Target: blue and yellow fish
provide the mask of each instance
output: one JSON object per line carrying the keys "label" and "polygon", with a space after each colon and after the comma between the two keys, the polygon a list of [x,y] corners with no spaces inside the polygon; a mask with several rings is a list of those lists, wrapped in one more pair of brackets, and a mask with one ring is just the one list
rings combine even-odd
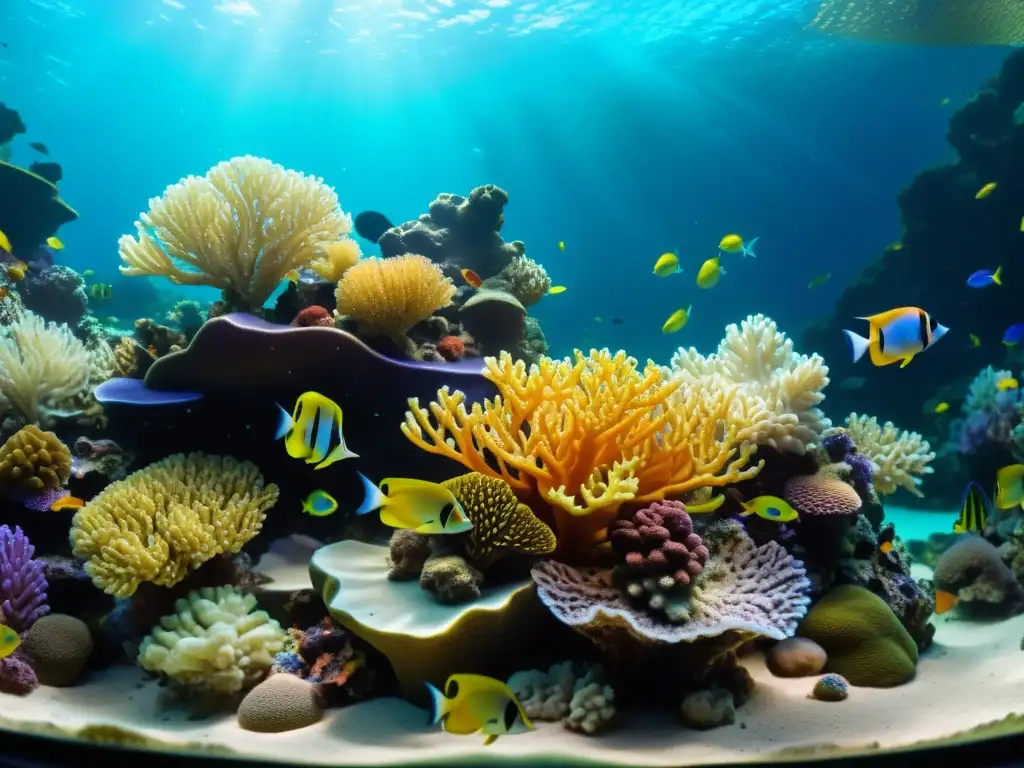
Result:
{"label": "blue and yellow fish", "polygon": [[99,301],[103,301],[111,299],[113,294],[113,290],[112,285],[105,283],[95,283],[89,287],[88,293],[91,298]]}
{"label": "blue and yellow fish", "polygon": [[984,492],[978,484],[972,481],[968,485],[963,495],[960,512],[953,526],[953,533],[975,533],[983,531],[987,524],[989,502]]}
{"label": "blue and yellow fish", "polygon": [[0,624],[0,660],[9,656],[21,645],[21,639],[17,632],[7,625]]}
{"label": "blue and yellow fish", "polygon": [[739,514],[744,517],[754,514],[767,520],[780,523],[792,522],[799,519],[798,513],[790,504],[780,497],[764,495],[745,502],[740,502],[745,511]]}
{"label": "blue and yellow fish", "polygon": [[856,318],[869,321],[869,339],[848,330],[844,330],[852,352],[853,362],[857,362],[866,352],[870,352],[870,359],[875,366],[883,366],[900,362],[903,369],[918,354],[931,347],[948,332],[948,328],[940,324],[925,311],[915,307],[901,307],[871,316]]}
{"label": "blue and yellow fish", "polygon": [[335,498],[325,491],[319,489],[310,493],[308,497],[302,502],[302,512],[315,517],[325,517],[334,513],[338,509],[338,504]]}
{"label": "blue and yellow fish", "polygon": [[472,529],[472,523],[461,504],[448,489],[438,483],[406,478],[385,478],[377,487],[361,473],[357,473],[364,486],[364,500],[354,514],[363,516],[379,509],[381,522],[391,527],[410,530],[422,534],[457,534]]}
{"label": "blue and yellow fish", "polygon": [[279,417],[275,440],[284,438],[287,452],[293,458],[305,459],[307,464],[316,464],[314,470],[322,469],[338,461],[359,456],[347,448],[342,429],[342,410],[335,402],[316,392],[308,391],[297,399],[291,416],[278,404]]}
{"label": "blue and yellow fish", "polygon": [[486,735],[484,746],[492,744],[499,736],[522,733],[535,730],[520,701],[507,684],[487,676],[472,674],[453,674],[448,679],[443,692],[429,683],[425,683],[431,698],[430,724],[440,724],[445,732],[455,735],[469,735],[480,733]]}

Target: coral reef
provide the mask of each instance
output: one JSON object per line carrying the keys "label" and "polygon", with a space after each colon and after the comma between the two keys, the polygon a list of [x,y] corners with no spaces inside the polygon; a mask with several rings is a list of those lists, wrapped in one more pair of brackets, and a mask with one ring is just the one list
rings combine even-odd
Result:
{"label": "coral reef", "polygon": [[84,279],[76,272],[67,266],[57,265],[44,270],[29,270],[25,279],[18,283],[18,291],[25,308],[47,320],[74,328],[85,316],[88,306]]}
{"label": "coral reef", "polygon": [[365,655],[353,648],[351,634],[336,625],[330,618],[325,618],[316,625],[303,630],[295,629],[288,630],[289,640],[287,648],[275,657],[272,672],[286,672],[307,681],[316,686],[324,703],[330,705],[345,703],[366,696],[372,684],[372,676],[366,665]]}
{"label": "coral reef", "polygon": [[842,675],[831,673],[825,675],[816,682],[810,695],[811,698],[821,701],[830,702],[837,702],[846,700],[849,695],[849,683]]}
{"label": "coral reef", "polygon": [[935,457],[928,443],[920,434],[897,429],[890,421],[881,426],[876,418],[852,413],[846,419],[845,432],[850,436],[860,453],[872,462],[872,478],[874,487],[880,495],[889,495],[902,488],[919,497],[923,495],[919,488],[924,476],[935,471],[928,465]]}
{"label": "coral reef", "polygon": [[689,619],[688,592],[693,581],[702,571],[710,553],[694,530],[693,524],[682,502],[666,501],[653,504],[611,524],[609,528],[609,538],[613,550],[621,562],[612,572],[613,582],[639,607],[663,612],[669,622]]}
{"label": "coral reef", "polygon": [[314,684],[289,674],[273,674],[248,692],[239,705],[237,716],[239,726],[245,730],[262,733],[278,733],[295,730],[314,724],[322,718],[324,706],[319,691]]}
{"label": "coral reef", "polygon": [[730,323],[716,353],[706,357],[693,348],[680,348],[673,357],[665,375],[695,389],[724,390],[736,388],[738,392],[735,402],[741,403],[746,411],[760,410],[766,413],[757,431],[746,438],[756,444],[770,446],[784,452],[803,454],[809,444],[817,442],[824,430],[832,425],[818,407],[825,397],[823,390],[829,384],[828,367],[817,353],[810,356],[795,353],[792,341],[764,314],[747,317],[739,326]]}
{"label": "coral reef", "polygon": [[491,184],[472,189],[468,198],[442,192],[430,205],[427,213],[414,220],[389,229],[379,238],[378,244],[384,257],[390,257],[405,253],[419,253],[445,268],[445,272],[454,277],[463,268],[471,269],[484,277],[496,275],[514,259],[525,255],[525,245],[519,241],[506,243],[499,234],[504,221],[503,210],[509,199],[505,191]]}
{"label": "coral reef", "polygon": [[265,485],[256,465],[226,457],[196,453],[172,455],[108,486],[74,515],[70,537],[75,556],[87,560],[86,570],[99,588],[120,598],[132,595],[142,581],[171,587],[183,579],[188,572],[220,553],[237,553],[245,543],[259,532],[267,510],[275,504],[279,493],[276,484]]}
{"label": "coral reef", "polygon": [[244,308],[258,310],[288,273],[307,266],[324,255],[321,250],[347,236],[351,229],[349,217],[341,212],[335,191],[318,178],[285,169],[265,159],[244,155],[212,167],[204,177],[189,176],[166,188],[162,197],[151,199],[149,208],[135,224],[136,236],[125,235],[118,242],[123,274],[131,276],[163,276],[180,285],[207,285],[222,289]]}
{"label": "coral reef", "polygon": [[811,516],[845,516],[856,515],[862,505],[862,499],[854,487],[839,476],[837,466],[845,468],[849,474],[848,464],[822,466],[814,475],[796,475],[785,482],[784,498],[801,514]]}
{"label": "coral reef", "polygon": [[257,608],[256,598],[231,587],[217,587],[193,591],[175,603],[176,613],[161,618],[159,624],[143,641],[139,649],[138,662],[143,669],[162,674],[178,685],[195,692],[209,694],[232,694],[251,688],[265,676],[271,667],[274,656],[284,648],[286,635],[277,622]]}
{"label": "coral reef", "polygon": [[798,635],[817,642],[827,653],[826,671],[840,674],[854,686],[871,687],[894,687],[908,682],[915,674],[919,651],[914,640],[883,600],[866,589],[851,585],[838,585],[813,606],[797,630]]}
{"label": "coral reef", "polygon": [[940,557],[934,572],[935,587],[958,597],[961,606],[991,615],[1010,615],[1024,611],[1024,589],[1001,558],[999,550],[985,539],[970,535],[959,540]]}
{"label": "coral reef", "polygon": [[140,346],[147,350],[155,359],[188,346],[188,341],[185,334],[163,325],[159,324],[150,318],[140,318],[135,321],[134,328],[134,335]]}
{"label": "coral reef", "polygon": [[78,214],[59,197],[58,189],[53,183],[29,170],[0,161],[0,229],[7,235],[13,254],[29,254],[39,247],[63,225],[78,218]]}
{"label": "coral reef", "polygon": [[525,307],[529,307],[540,301],[547,293],[551,286],[550,277],[542,265],[524,255],[514,257],[498,274],[485,280],[482,286],[483,290],[499,291],[509,294]]}
{"label": "coral reef", "polygon": [[35,550],[19,526],[13,529],[3,524],[0,528],[0,621],[21,634],[31,628],[33,624],[48,613],[47,596],[48,585],[42,561],[33,558]]}
{"label": "coral reef", "polygon": [[857,447],[850,435],[846,432],[841,430],[833,430],[822,439],[821,446],[832,462],[844,464],[849,468],[850,479],[854,488],[861,497],[863,502],[877,504],[878,500],[873,484],[874,465],[870,459],[858,451]]}
{"label": "coral reef", "polygon": [[6,495],[19,494],[34,494],[61,489],[69,478],[72,464],[70,451],[54,433],[42,431],[34,425],[27,425],[9,438],[0,448],[0,494]]}
{"label": "coral reef", "polygon": [[180,300],[174,306],[171,312],[167,313],[167,320],[175,324],[186,339],[190,339],[195,335],[206,320],[202,307],[196,300]]}
{"label": "coral reef", "polygon": [[62,687],[74,685],[80,678],[93,651],[94,643],[89,627],[81,620],[71,615],[52,613],[37,620],[25,635],[23,647],[40,683],[49,686]]}
{"label": "coral reef", "polygon": [[998,389],[999,382],[1013,377],[1009,370],[996,370],[990,365],[980,371],[970,384],[961,409],[963,417],[950,424],[951,441],[959,452],[966,454],[976,453],[987,444],[995,444],[1018,452],[1018,440],[1023,437],[1018,429],[1024,415],[1024,405],[1021,401],[1019,390],[1015,387],[1002,392]]}
{"label": "coral reef", "polygon": [[[475,472],[504,479],[524,502],[546,508],[558,540],[557,557],[567,562],[588,562],[623,502],[652,502],[707,486],[722,486],[755,476],[762,465],[748,466],[753,447],[748,440],[759,431],[766,416],[760,410],[747,411],[736,389],[683,389],[681,380],[665,381],[652,362],[642,372],[627,354],[593,350],[588,356],[577,352],[574,360],[545,358],[529,370],[505,352],[499,359],[487,358],[484,376],[497,386],[500,396],[467,410],[463,393],[442,388],[427,411],[412,397],[401,432],[423,450],[453,459]],[[485,456],[485,451],[497,458],[493,465]]]}
{"label": "coral reef", "polygon": [[440,268],[426,257],[412,253],[385,259],[372,258],[362,260],[347,271],[337,287],[336,295],[338,312],[357,321],[360,334],[365,337],[384,336],[393,341],[400,349],[410,353],[411,342],[406,335],[413,326],[451,303],[455,288],[451,280],[444,276]]}

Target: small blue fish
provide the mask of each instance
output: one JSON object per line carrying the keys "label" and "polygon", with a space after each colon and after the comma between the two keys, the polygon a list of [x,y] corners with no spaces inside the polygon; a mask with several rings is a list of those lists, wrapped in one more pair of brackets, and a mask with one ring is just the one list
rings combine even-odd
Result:
{"label": "small blue fish", "polygon": [[1001,272],[1001,265],[994,270],[985,269],[979,270],[971,274],[967,280],[967,286],[974,288],[982,288],[991,285],[1002,285]]}
{"label": "small blue fish", "polygon": [[334,513],[338,509],[338,504],[334,497],[322,490],[315,490],[302,502],[302,512],[315,517],[325,517]]}
{"label": "small blue fish", "polygon": [[1004,333],[1002,341],[1004,345],[1012,346],[1019,345],[1024,338],[1024,323],[1017,323],[1007,328]]}

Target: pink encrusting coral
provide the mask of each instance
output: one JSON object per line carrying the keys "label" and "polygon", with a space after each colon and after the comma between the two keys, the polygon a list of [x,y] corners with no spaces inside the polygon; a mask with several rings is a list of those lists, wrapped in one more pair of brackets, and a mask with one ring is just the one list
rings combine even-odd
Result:
{"label": "pink encrusting coral", "polygon": [[23,657],[22,653],[19,649],[13,654],[0,660],[0,693],[22,696],[29,694],[39,686],[39,682],[32,668]]}
{"label": "pink encrusting coral", "polygon": [[853,486],[841,479],[833,469],[834,465],[828,465],[812,475],[799,475],[791,478],[785,483],[784,498],[801,514],[813,517],[820,516],[843,516],[856,514],[862,506],[862,500]]}
{"label": "pink encrusting coral", "polygon": [[334,320],[332,314],[322,306],[312,305],[301,310],[292,321],[291,325],[295,327],[334,327]]}
{"label": "pink encrusting coral", "polygon": [[702,572],[709,553],[700,536],[694,533],[693,524],[683,503],[676,501],[658,502],[612,523],[609,529],[609,538],[613,550],[622,563],[613,570],[613,580],[638,607],[646,607],[656,611],[664,611],[671,617],[673,600],[684,597],[694,578]]}
{"label": "pink encrusting coral", "polygon": [[436,345],[437,352],[448,362],[456,362],[462,359],[465,353],[465,345],[461,339],[455,336],[448,335],[442,338]]}

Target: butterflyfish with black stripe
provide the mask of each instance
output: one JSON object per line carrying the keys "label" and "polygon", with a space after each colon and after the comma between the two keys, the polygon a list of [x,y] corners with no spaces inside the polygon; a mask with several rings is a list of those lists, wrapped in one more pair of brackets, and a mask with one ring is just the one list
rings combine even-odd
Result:
{"label": "butterflyfish with black stripe", "polygon": [[978,484],[972,481],[968,485],[964,493],[958,518],[953,526],[953,533],[973,533],[982,531],[986,528],[989,503],[985,493]]}
{"label": "butterflyfish with black stripe", "polygon": [[948,332],[948,328],[940,324],[925,311],[915,307],[901,307],[871,316],[857,318],[869,322],[869,337],[865,338],[849,330],[844,330],[851,349],[854,364],[868,352],[874,366],[884,366],[901,362],[901,368],[906,367],[914,357],[932,346]]}
{"label": "butterflyfish with black stripe", "polygon": [[474,526],[461,504],[448,489],[438,483],[408,478],[385,478],[378,486],[361,473],[357,473],[364,486],[364,499],[354,515],[364,515],[380,510],[380,521],[390,527],[409,530],[425,535],[456,534],[468,531]]}
{"label": "butterflyfish with black stripe", "polygon": [[290,415],[278,404],[279,415],[275,440],[284,439],[287,452],[291,457],[305,460],[307,464],[316,464],[314,470],[322,469],[338,461],[359,456],[347,447],[342,430],[343,411],[335,402],[319,393],[310,391],[302,394],[296,401],[293,411]]}

